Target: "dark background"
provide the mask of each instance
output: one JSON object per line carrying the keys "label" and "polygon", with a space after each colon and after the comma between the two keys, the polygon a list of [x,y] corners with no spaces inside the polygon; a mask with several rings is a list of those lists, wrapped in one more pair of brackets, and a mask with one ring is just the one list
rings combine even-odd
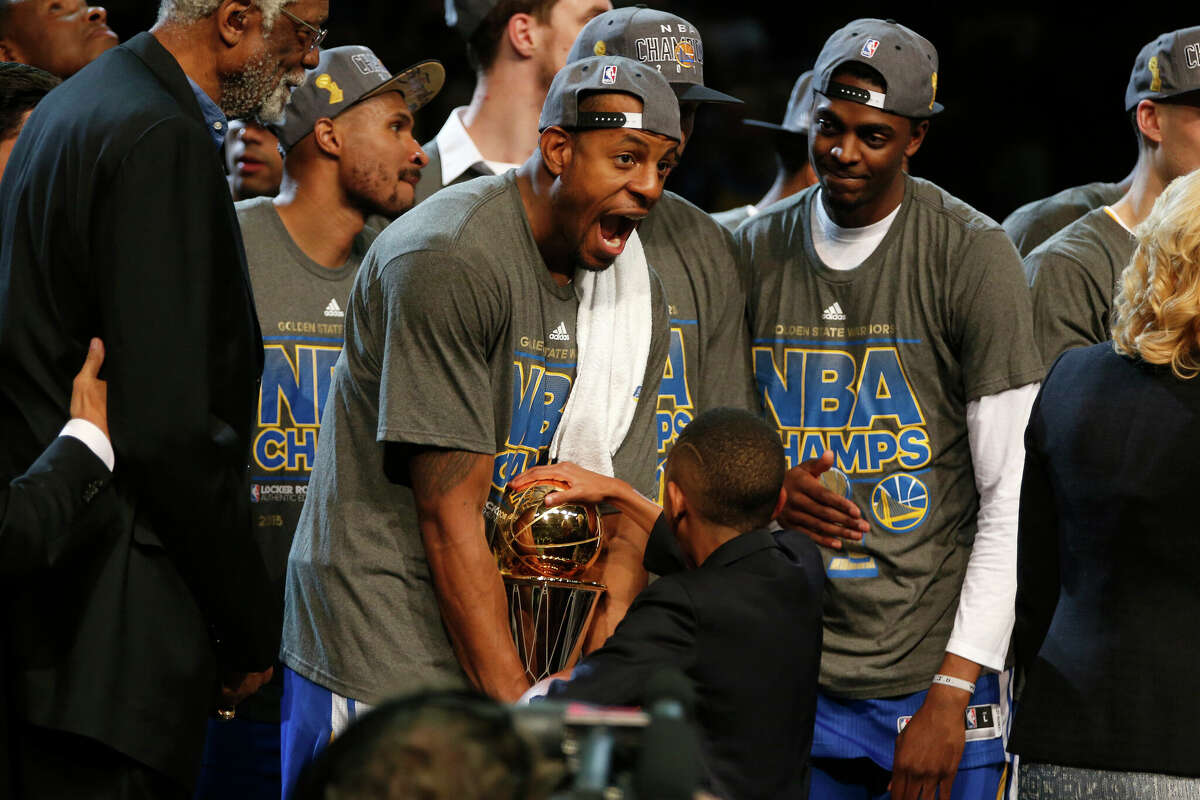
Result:
{"label": "dark background", "polygon": [[[1198,23],[1200,14],[1186,14],[1182,2],[1169,11],[1157,4],[1126,5],[1120,13],[1101,12],[1099,5],[1046,3],[1028,8],[988,8],[988,3],[957,3],[958,14],[936,12],[934,4],[854,3],[824,5],[740,0],[679,2],[663,0],[653,6],[681,15],[701,30],[706,84],[744,99],[744,107],[709,106],[702,109],[686,157],[667,185],[708,210],[718,210],[757,200],[770,183],[775,170],[771,136],[741,124],[742,116],[779,122],[795,77],[812,65],[826,37],[855,17],[892,17],[930,39],[940,54],[937,98],[944,106],[910,169],[999,220],[1020,204],[1081,182],[1121,180],[1133,166],[1137,147],[1123,108],[1124,91],[1137,50],[1160,33]],[[444,25],[442,0],[332,0],[327,45],[365,44],[394,71],[423,58],[440,58],[449,72],[446,87],[438,98],[418,114],[418,135],[422,142],[434,137],[451,108],[468,102],[474,82],[461,39]],[[158,4],[152,0],[110,0],[109,23],[123,39],[151,26]]]}

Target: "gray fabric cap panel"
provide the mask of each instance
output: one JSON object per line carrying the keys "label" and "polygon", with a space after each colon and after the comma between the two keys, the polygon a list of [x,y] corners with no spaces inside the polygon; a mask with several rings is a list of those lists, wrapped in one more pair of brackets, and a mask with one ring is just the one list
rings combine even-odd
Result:
{"label": "gray fabric cap panel", "polygon": [[[833,34],[826,42],[818,58],[814,72],[814,90],[828,96],[832,75],[838,67],[851,60],[872,67],[883,76],[887,88],[881,110],[910,118],[927,118],[944,109],[936,100],[938,60],[937,51],[930,42],[910,29],[891,20],[858,19]],[[875,104],[864,99],[839,95],[839,99],[850,99],[869,105]]]}
{"label": "gray fabric cap panel", "polygon": [[1163,34],[1143,47],[1137,56],[1125,95],[1126,110],[1131,110],[1143,99],[1158,100],[1193,91],[1200,90],[1200,25]]}
{"label": "gray fabric cap panel", "polygon": [[[539,131],[555,125],[568,129],[583,127],[633,128],[661,134],[677,141],[681,140],[679,105],[674,93],[664,77],[657,70],[627,58],[616,56],[593,56],[567,65],[556,75],[548,92],[539,121]],[[642,100],[643,109],[640,115],[609,114],[606,120],[582,120],[578,106],[579,96],[586,92],[619,92],[631,94]]]}
{"label": "gray fabric cap panel", "polygon": [[609,55],[626,57],[654,67],[671,83],[679,99],[706,102],[741,103],[737,98],[704,86],[704,48],[699,31],[688,21],[674,14],[643,7],[634,6],[611,10],[597,16],[587,23],[577,37],[568,56],[568,64],[588,57]]}
{"label": "gray fabric cap panel", "polygon": [[359,102],[386,91],[398,91],[404,95],[410,111],[414,112],[431,100],[441,89],[445,78],[445,72],[440,62],[431,60],[419,63],[393,77],[370,49],[362,46],[344,46],[321,51],[318,66],[307,72],[303,83],[294,90],[285,109],[285,119],[280,125],[271,126],[286,151],[310,132],[318,119],[335,117]]}

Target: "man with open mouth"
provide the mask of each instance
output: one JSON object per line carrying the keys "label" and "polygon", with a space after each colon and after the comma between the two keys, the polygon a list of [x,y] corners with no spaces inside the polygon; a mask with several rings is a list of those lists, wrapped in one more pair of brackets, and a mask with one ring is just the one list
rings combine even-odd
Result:
{"label": "man with open mouth", "polygon": [[[661,285],[632,234],[659,199],[681,139],[678,100],[657,70],[622,57],[596,57],[570,65],[557,74],[541,112],[539,147],[519,169],[444,188],[390,225],[368,250],[345,310],[345,345],[333,373],[314,466],[287,565],[283,643],[285,750],[309,757],[364,709],[389,696],[432,684],[470,685],[503,702],[516,700],[530,684],[510,635],[505,591],[485,534],[485,507],[499,500],[511,477],[557,457],[624,479],[649,495],[654,489],[654,405],[637,398],[655,397],[667,352],[667,309]],[[605,527],[614,534],[594,576],[616,594],[637,593],[620,575],[638,575],[646,534],[624,520],[609,520]]]}

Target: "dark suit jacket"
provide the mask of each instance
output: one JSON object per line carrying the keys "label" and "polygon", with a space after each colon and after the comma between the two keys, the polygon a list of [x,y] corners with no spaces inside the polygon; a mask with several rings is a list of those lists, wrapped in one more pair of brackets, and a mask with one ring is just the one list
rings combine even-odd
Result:
{"label": "dark suit jacket", "polygon": [[[720,786],[734,798],[805,798],[808,790],[808,760],[812,739],[822,635],[822,598],[825,576],[819,552],[812,542],[799,533],[758,530],[737,537],[718,548],[700,567],[660,577],[641,592],[609,640],[580,663],[569,682],[555,682],[548,696],[607,705],[640,705],[647,680],[663,666],[678,667],[694,682],[697,694],[696,712],[706,764]],[[672,536],[661,519],[652,537]]]}
{"label": "dark suit jacket", "polygon": [[105,340],[110,434],[118,460],[113,480],[49,553],[47,567],[7,588],[3,610],[19,716],[29,723],[89,736],[187,784],[194,780],[219,669],[260,670],[272,665],[277,650],[281,600],[271,595],[264,565],[251,538],[247,465],[262,347],[237,223],[217,151],[186,77],[172,56],[147,33],[107,52],[48,95],[29,117],[0,184],[0,477],[27,469],[67,416],[72,379],[93,335]]}
{"label": "dark suit jacket", "polygon": [[[111,474],[104,462],[79,440],[69,436],[58,436],[27,471],[7,485],[0,485],[0,578],[6,580],[43,565],[52,546],[49,540],[65,532],[71,523],[107,482]],[[5,677],[2,650],[0,650],[0,786],[0,798],[8,798],[15,789],[10,783],[11,770],[9,755],[8,682]]]}
{"label": "dark suit jacket", "polygon": [[1200,696],[1192,682],[1200,654],[1195,631],[1200,612],[1200,534],[1188,510],[1197,495],[1196,459],[1200,449],[1200,378],[1180,381],[1168,370],[1116,355],[1109,342],[1065,352],[1048,373],[1027,428],[1018,543],[1018,585],[1014,649],[1025,686],[1017,704],[1010,749],[1028,760],[1084,767],[1200,775],[1194,722],[1200,715]]}
{"label": "dark suit jacket", "polygon": [[26,472],[0,488],[0,576],[10,577],[48,566],[51,553],[58,549],[53,541],[67,534],[74,520],[109,481],[111,474],[104,462],[82,442],[71,436],[57,436]]}

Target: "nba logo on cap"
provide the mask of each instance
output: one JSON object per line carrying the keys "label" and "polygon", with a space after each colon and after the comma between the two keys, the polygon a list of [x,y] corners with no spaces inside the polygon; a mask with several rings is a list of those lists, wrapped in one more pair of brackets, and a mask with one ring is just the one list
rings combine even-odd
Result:
{"label": "nba logo on cap", "polygon": [[617,65],[608,65],[603,67],[602,84],[615,84],[617,77]]}
{"label": "nba logo on cap", "polygon": [[880,43],[875,39],[867,39],[864,43],[860,51],[861,55],[867,58],[872,58],[874,55]]}

